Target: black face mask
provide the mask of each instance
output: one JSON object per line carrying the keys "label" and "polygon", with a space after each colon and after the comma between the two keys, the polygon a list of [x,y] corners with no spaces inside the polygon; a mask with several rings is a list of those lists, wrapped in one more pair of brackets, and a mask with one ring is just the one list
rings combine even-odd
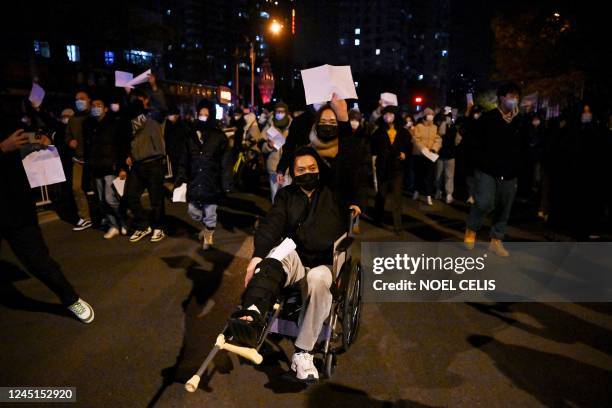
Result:
{"label": "black face mask", "polygon": [[333,125],[327,125],[319,124],[316,129],[317,135],[320,140],[326,141],[331,140],[337,137],[338,127],[339,126]]}
{"label": "black face mask", "polygon": [[293,177],[295,184],[307,191],[311,191],[315,189],[319,186],[319,172],[315,173],[305,173],[301,175]]}

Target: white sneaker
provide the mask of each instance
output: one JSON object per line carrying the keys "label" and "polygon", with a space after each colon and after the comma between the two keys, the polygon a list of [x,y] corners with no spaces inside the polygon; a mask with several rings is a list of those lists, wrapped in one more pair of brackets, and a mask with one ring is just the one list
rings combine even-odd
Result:
{"label": "white sneaker", "polygon": [[129,239],[130,242],[136,242],[140,240],[146,236],[152,233],[152,231],[151,227],[147,227],[147,229],[145,230],[136,230]]}
{"label": "white sneaker", "polygon": [[414,200],[418,200],[419,196],[419,192],[417,191],[416,190],[413,194],[412,199]]}
{"label": "white sneaker", "polygon": [[433,201],[431,196],[426,196],[426,199],[427,205],[432,206],[433,206]]}
{"label": "white sneaker", "polygon": [[150,240],[150,242],[158,242],[165,238],[165,234],[164,234],[163,230],[159,229],[155,229],[154,231],[153,229],[153,234]]}
{"label": "white sneaker", "polygon": [[319,375],[318,371],[313,362],[313,355],[309,353],[305,352],[299,352],[293,354],[292,359],[291,369],[296,372],[296,377],[300,380],[307,380],[314,381],[319,379]]}
{"label": "white sneaker", "polygon": [[80,298],[76,302],[68,307],[69,310],[74,313],[76,317],[84,323],[91,323],[94,319],[94,311],[91,305],[86,302]]}
{"label": "white sneaker", "polygon": [[467,200],[467,204],[472,205],[475,203],[475,200],[473,196],[469,196],[469,198]]}
{"label": "white sneaker", "polygon": [[128,230],[127,227],[123,226],[122,226],[120,231],[122,236],[126,236],[128,234]]}
{"label": "white sneaker", "polygon": [[447,204],[451,204],[454,200],[453,196],[450,194],[449,193],[446,197],[446,202]]}
{"label": "white sneaker", "polygon": [[104,235],[104,238],[107,239],[111,239],[119,235],[120,235],[120,233],[119,229],[115,227],[111,227]]}
{"label": "white sneaker", "polygon": [[87,219],[79,219],[79,220],[75,226],[73,227],[73,231],[81,231],[91,227],[93,225],[92,224],[91,220]]}

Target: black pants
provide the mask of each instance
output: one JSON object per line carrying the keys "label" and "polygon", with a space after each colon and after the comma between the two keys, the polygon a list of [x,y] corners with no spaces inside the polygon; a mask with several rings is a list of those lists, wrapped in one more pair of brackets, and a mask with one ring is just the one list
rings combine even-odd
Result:
{"label": "black pants", "polygon": [[32,224],[19,226],[12,226],[0,225],[0,241],[6,240],[19,260],[33,276],[37,278],[42,282],[59,297],[62,303],[67,306],[71,305],[77,301],[79,297],[72,286],[63,274],[58,263],[51,258],[43,237],[40,228],[37,224],[33,223]]}
{"label": "black pants", "polygon": [[[165,170],[162,159],[147,162],[138,162],[133,165],[127,179],[126,186],[126,191],[128,206],[134,217],[134,227],[139,230],[145,229],[148,225],[155,229],[162,229],[164,214],[164,189],[163,184],[164,180]],[[152,209],[149,220],[141,202],[141,197],[145,189],[148,190],[150,203]]]}
{"label": "black pants", "polygon": [[416,190],[421,194],[428,196],[432,196],[434,194],[435,184],[435,163],[423,156],[414,156],[415,172],[415,184]]}
{"label": "black pants", "polygon": [[402,227],[402,193],[403,172],[395,175],[389,180],[384,181],[379,184],[378,191],[375,202],[375,218],[377,222],[382,222],[384,218],[384,213],[385,203],[389,197],[390,201],[390,205],[392,213],[394,229],[399,231]]}

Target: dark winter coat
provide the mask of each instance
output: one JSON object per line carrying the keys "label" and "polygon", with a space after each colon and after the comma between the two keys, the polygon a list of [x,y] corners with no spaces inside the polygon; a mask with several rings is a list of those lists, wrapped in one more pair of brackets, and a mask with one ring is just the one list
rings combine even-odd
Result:
{"label": "dark winter coat", "polygon": [[403,174],[405,161],[400,160],[400,153],[404,153],[407,159],[412,149],[412,145],[411,138],[407,130],[403,126],[394,125],[397,133],[392,145],[387,133],[388,125],[383,123],[376,130],[372,136],[372,155],[376,157],[376,167],[377,179],[379,183],[390,180],[396,176]]}
{"label": "dark winter coat", "polygon": [[231,189],[232,174],[231,169],[231,152],[228,146],[228,140],[224,133],[216,127],[208,126],[204,123],[197,121],[192,132],[187,137],[178,169],[175,185],[178,186],[183,183],[187,182],[187,200],[192,203],[199,204],[217,204],[222,196],[223,192]]}
{"label": "dark winter coat", "polygon": [[85,161],[91,173],[95,177],[103,177],[107,175],[117,175],[120,170],[125,170],[125,162],[127,155],[129,136],[120,132],[119,122],[112,117],[106,115],[100,120],[90,116],[83,124],[83,132]]}

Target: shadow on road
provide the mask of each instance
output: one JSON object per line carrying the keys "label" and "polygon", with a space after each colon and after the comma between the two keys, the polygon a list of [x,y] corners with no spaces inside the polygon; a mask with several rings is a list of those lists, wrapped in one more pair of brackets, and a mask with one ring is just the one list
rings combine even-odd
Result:
{"label": "shadow on road", "polygon": [[30,276],[16,265],[6,261],[0,260],[0,305],[10,309],[53,314],[68,317],[74,317],[63,305],[45,302],[30,298],[22,294],[15,286],[14,282],[22,280],[30,279]]}
{"label": "shadow on road", "polygon": [[[176,381],[183,382],[194,373],[193,367],[198,367],[204,359],[202,355],[208,352],[207,346],[211,348],[216,334],[214,316],[225,318],[222,312],[208,313],[214,304],[213,297],[218,291],[221,286],[224,273],[234,258],[233,255],[217,249],[212,249],[203,253],[204,265],[189,256],[166,257],[161,259],[171,268],[184,270],[187,278],[192,281],[192,288],[188,296],[182,303],[184,314],[184,332],[183,343],[174,366],[163,369],[161,373],[163,380],[162,385],[147,406],[154,406],[166,389]],[[215,361],[215,368],[222,371],[230,369],[231,362],[220,353]],[[201,387],[205,386],[208,382],[205,377],[201,383]],[[207,266],[211,263],[212,267]]]}
{"label": "shadow on road", "polygon": [[571,406],[598,407],[609,406],[612,399],[612,390],[609,386],[612,382],[612,375],[610,371],[577,361],[561,355],[544,352],[521,346],[503,343],[489,336],[472,335],[468,337],[469,343],[487,354],[494,362],[496,367],[517,387],[530,394],[545,406]]}

